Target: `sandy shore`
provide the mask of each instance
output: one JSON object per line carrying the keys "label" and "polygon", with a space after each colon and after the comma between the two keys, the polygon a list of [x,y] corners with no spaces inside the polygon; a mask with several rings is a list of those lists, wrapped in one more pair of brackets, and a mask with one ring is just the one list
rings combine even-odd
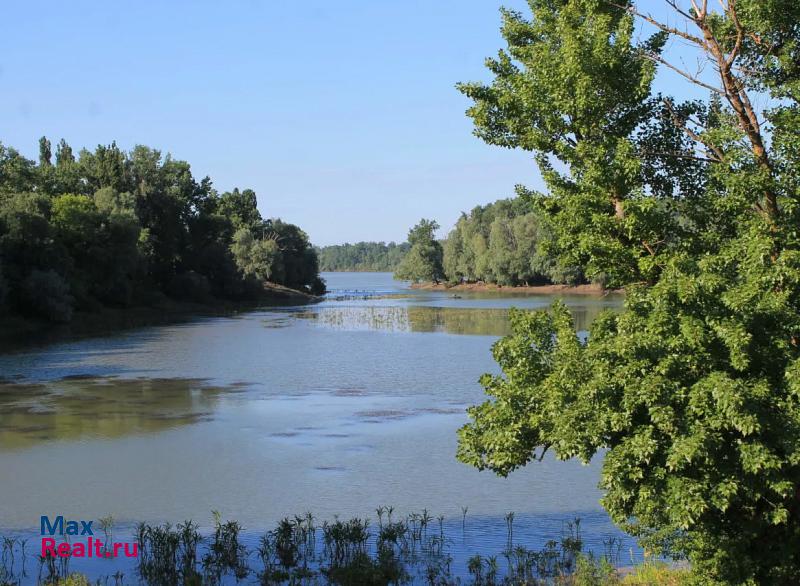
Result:
{"label": "sandy shore", "polygon": [[509,286],[503,286],[489,283],[477,282],[452,285],[441,283],[415,283],[410,286],[414,289],[447,291],[512,293],[529,294],[552,294],[557,293],[581,295],[597,295],[620,294],[624,291],[617,289],[604,289],[598,285],[591,284],[574,286],[562,285]]}

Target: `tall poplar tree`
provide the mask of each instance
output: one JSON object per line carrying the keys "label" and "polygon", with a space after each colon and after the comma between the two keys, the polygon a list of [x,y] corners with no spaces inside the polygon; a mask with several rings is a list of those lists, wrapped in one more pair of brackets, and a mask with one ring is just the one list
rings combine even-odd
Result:
{"label": "tall poplar tree", "polygon": [[[478,135],[490,143],[534,151],[549,191],[534,198],[550,217],[562,255],[582,263],[590,277],[601,272],[627,291],[625,310],[599,316],[586,339],[576,336],[568,309],[557,303],[550,312],[512,314],[513,334],[494,345],[493,352],[504,374],[481,379],[491,400],[470,409],[472,421],[460,431],[460,460],[505,475],[552,450],[557,458],[587,460],[604,453],[602,475],[603,503],[614,521],[657,551],[687,556],[698,576],[712,584],[794,584],[800,574],[800,258],[798,160],[800,156],[800,5],[791,1],[723,0],[715,10],[704,1],[669,2],[672,26],[627,3],[599,0],[528,0],[533,17],[503,11],[503,34],[509,48],[487,64],[495,77],[490,85],[464,84],[459,88],[475,102],[470,111]],[[710,93],[707,102],[682,102],[674,97],[653,95],[650,88],[656,65]],[[684,70],[681,59],[663,47],[670,36],[693,48],[705,63],[700,73]],[[654,33],[647,41],[635,45],[632,34],[637,20]]]}

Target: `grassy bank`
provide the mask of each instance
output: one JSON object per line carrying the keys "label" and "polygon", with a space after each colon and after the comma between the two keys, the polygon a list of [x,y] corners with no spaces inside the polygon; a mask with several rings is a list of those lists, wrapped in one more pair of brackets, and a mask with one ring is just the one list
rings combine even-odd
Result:
{"label": "grassy bank", "polygon": [[108,335],[128,329],[189,321],[193,318],[207,316],[224,316],[268,306],[297,305],[318,302],[321,297],[272,283],[265,283],[264,292],[259,299],[245,302],[236,302],[228,300],[210,299],[199,302],[174,300],[161,295],[150,304],[122,308],[100,307],[93,311],[79,311],[74,313],[69,323],[55,323],[46,320],[13,315],[0,317],[0,353],[7,353],[35,346],[79,338]]}

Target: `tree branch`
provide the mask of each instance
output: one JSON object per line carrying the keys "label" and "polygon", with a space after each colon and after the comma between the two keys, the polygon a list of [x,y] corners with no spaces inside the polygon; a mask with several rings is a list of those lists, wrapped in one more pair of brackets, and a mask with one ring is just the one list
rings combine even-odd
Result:
{"label": "tree branch", "polygon": [[[727,60],[727,66],[732,66],[738,55],[741,48],[744,36],[744,30],[738,18],[735,8],[735,0],[728,0],[728,12],[733,23],[736,29],[736,40],[733,48]],[[723,3],[723,11],[725,7]],[[722,5],[722,0],[719,1]]]}
{"label": "tree branch", "polygon": [[[670,7],[697,27],[702,34],[702,38],[663,23],[649,15],[639,12],[632,6],[618,4],[612,0],[604,0],[609,4],[637,16],[660,30],[692,42],[700,48],[715,65],[722,83],[722,88],[716,88],[670,63],[659,55],[645,53],[645,57],[668,67],[693,83],[723,96],[732,109],[742,130],[750,143],[750,149],[756,163],[768,176],[773,177],[774,172],[758,118],[744,83],[733,73],[744,39],[748,34],[738,17],[736,0],[719,0],[724,13],[736,30],[736,37],[731,49],[727,54],[708,21],[708,9],[707,0],[691,0],[692,12],[688,13],[679,8],[676,0],[665,0]],[[764,193],[764,206],[757,206],[773,225],[780,215],[776,191],[768,187]],[[723,161],[722,152],[706,142],[672,112],[674,120],[690,137],[711,149]]]}
{"label": "tree branch", "polygon": [[660,22],[651,16],[638,11],[632,6],[621,5],[611,0],[605,0],[607,4],[627,12],[642,19],[663,31],[681,37],[702,47],[704,41],[700,38]]}
{"label": "tree branch", "polygon": [[673,123],[693,140],[704,146],[715,156],[711,158],[717,162],[723,162],[725,158],[724,153],[720,148],[707,141],[686,124],[684,120],[675,111],[670,101],[665,99],[663,102],[673,121]]}
{"label": "tree branch", "polygon": [[697,77],[677,67],[666,60],[659,55],[652,53],[644,53],[645,57],[655,62],[661,63],[670,69],[676,72],[688,80],[695,84],[705,88],[722,96],[726,95],[724,90],[706,83],[701,80]]}
{"label": "tree branch", "polygon": [[693,155],[695,154],[684,153],[679,151],[653,151],[646,150],[638,152],[641,156],[653,156],[670,157],[686,159],[709,163],[717,163],[721,162],[718,158],[714,157]]}

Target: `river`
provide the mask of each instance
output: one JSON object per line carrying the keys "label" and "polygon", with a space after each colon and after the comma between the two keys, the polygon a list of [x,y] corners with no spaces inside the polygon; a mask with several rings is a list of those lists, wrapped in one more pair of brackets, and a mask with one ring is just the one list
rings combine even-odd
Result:
{"label": "river", "polygon": [[[494,340],[508,331],[508,307],[544,308],[554,296],[478,294],[412,290],[386,273],[324,273],[330,292],[323,302],[311,306],[268,308],[228,317],[200,318],[185,323],[126,331],[115,335],[60,343],[0,356],[0,533],[37,537],[40,515],[92,520],[111,514],[122,531],[137,521],[176,523],[190,518],[209,528],[212,509],[240,522],[252,536],[272,527],[282,517],[311,511],[320,519],[354,516],[375,518],[376,507],[391,504],[398,515],[425,509],[460,529],[467,506],[466,532],[453,547],[455,560],[477,550],[500,553],[506,534],[505,513],[515,511],[515,541],[536,547],[559,534],[565,522],[580,516],[584,539],[590,548],[601,549],[606,539],[620,538],[626,552],[633,544],[610,523],[599,504],[599,461],[586,466],[547,458],[503,479],[461,464],[455,458],[457,429],[467,421],[465,408],[484,399],[478,376],[498,370],[489,352]],[[558,295],[569,305],[581,330],[603,309],[621,306],[620,296]]]}

